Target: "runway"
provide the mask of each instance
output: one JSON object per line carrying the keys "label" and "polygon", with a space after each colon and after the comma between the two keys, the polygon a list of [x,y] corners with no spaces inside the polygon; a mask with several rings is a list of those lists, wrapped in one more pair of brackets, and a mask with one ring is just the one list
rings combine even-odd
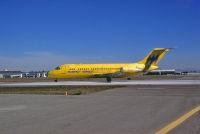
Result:
{"label": "runway", "polygon": [[19,82],[15,83],[0,83],[0,87],[34,87],[51,86],[99,86],[116,85],[125,85],[129,86],[134,85],[200,85],[200,80],[134,80],[130,81],[114,81],[111,83],[104,82],[86,81],[68,81],[50,82],[35,82],[23,83]]}
{"label": "runway", "polygon": [[[133,85],[131,86],[109,90],[89,95],[73,96],[64,96],[34,95],[0,95],[0,130],[1,134],[27,134],[25,133],[33,134],[37,133],[42,134],[52,134],[56,133],[63,134],[69,133],[82,134],[154,134],[167,125],[189,111],[200,105],[200,85],[145,85]],[[197,113],[183,123],[177,126],[169,133],[172,134],[183,134],[192,133],[196,134],[200,133],[200,115]]]}

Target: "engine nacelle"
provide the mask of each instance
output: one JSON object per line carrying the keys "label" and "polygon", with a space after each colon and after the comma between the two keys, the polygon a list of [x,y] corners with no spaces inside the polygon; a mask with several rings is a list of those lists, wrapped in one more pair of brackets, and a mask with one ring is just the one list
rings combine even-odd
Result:
{"label": "engine nacelle", "polygon": [[121,67],[121,72],[126,73],[133,73],[138,71],[133,68],[129,68],[123,67],[122,69]]}

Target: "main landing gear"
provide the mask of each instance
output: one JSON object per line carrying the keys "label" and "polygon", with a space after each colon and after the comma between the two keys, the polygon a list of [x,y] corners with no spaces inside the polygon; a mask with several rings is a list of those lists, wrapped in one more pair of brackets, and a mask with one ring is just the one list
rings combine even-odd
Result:
{"label": "main landing gear", "polygon": [[106,79],[108,83],[111,83],[112,81],[112,77],[107,77]]}
{"label": "main landing gear", "polygon": [[58,79],[55,79],[54,82],[58,82]]}

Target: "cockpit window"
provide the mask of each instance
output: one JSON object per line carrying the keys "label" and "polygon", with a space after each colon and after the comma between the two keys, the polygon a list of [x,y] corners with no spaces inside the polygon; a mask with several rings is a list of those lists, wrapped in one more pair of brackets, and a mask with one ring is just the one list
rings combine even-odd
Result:
{"label": "cockpit window", "polygon": [[59,66],[54,69],[56,70],[60,70],[61,68]]}

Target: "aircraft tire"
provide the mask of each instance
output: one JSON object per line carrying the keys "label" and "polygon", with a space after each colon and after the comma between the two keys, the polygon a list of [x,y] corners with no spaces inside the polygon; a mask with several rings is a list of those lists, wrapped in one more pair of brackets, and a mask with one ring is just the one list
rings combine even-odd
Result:
{"label": "aircraft tire", "polygon": [[107,77],[106,79],[108,83],[111,83],[112,81],[112,77]]}

